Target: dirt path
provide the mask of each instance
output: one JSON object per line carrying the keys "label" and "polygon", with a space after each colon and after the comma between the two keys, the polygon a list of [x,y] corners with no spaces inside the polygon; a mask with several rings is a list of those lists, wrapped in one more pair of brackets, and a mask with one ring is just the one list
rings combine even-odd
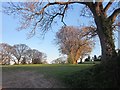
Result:
{"label": "dirt path", "polygon": [[25,71],[19,71],[17,72],[3,72],[2,83],[2,87],[5,88],[65,88],[61,83],[53,78],[46,78],[43,74],[39,74],[35,72]]}

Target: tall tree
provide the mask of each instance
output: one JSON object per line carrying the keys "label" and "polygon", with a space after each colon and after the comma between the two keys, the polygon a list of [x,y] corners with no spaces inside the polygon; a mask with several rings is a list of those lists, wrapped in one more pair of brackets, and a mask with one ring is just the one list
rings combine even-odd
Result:
{"label": "tall tree", "polygon": [[[37,27],[41,29],[44,32],[50,29],[53,23],[57,21],[55,20],[59,20],[55,18],[59,17],[60,19],[61,17],[61,23],[62,21],[64,25],[66,25],[64,21],[64,17],[67,13],[68,9],[69,11],[72,4],[73,6],[77,4],[80,5],[84,5],[87,9],[83,8],[84,13],[82,12],[80,13],[85,14],[82,16],[91,15],[92,15],[94,21],[96,25],[96,31],[99,37],[101,45],[102,51],[102,60],[104,63],[108,61],[113,57],[116,57],[115,44],[114,45],[113,30],[113,25],[116,19],[116,18],[120,12],[120,8],[115,7],[109,14],[108,12],[112,6],[113,2],[115,6],[115,0],[108,0],[110,1],[106,3],[108,4],[104,4],[104,0],[91,0],[91,2],[84,2],[79,0],[77,1],[73,1],[69,0],[61,2],[55,0],[55,2],[53,1],[51,2],[48,0],[48,2],[38,1],[40,2],[32,2],[14,3],[9,3],[7,6],[5,3],[5,7],[3,4],[5,11],[5,13],[9,14],[18,15],[18,17],[20,17],[22,21],[21,20],[21,25],[20,29],[25,29],[29,27],[30,26],[32,26],[33,29],[32,30],[30,33],[33,35],[35,34],[35,29],[36,31]],[[117,1],[116,3],[118,3]]]}
{"label": "tall tree", "polygon": [[81,59],[87,54],[91,52],[93,46],[93,42],[90,40],[89,39],[87,35],[86,37],[86,33],[89,33],[85,30],[83,30],[79,28],[70,26],[66,26],[68,27],[62,27],[56,34],[56,43],[59,45],[60,49],[59,49],[61,53],[66,54],[68,57],[68,63],[71,63],[76,64],[78,59],[81,58]]}

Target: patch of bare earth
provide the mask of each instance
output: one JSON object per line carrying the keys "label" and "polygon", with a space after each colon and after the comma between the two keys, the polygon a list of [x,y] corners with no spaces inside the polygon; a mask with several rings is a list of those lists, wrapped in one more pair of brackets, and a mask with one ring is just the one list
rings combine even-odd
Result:
{"label": "patch of bare earth", "polygon": [[11,72],[7,73],[9,72],[5,72],[1,73],[3,74],[2,84],[2,88],[65,88],[59,81],[53,78],[46,78],[43,74],[39,74],[35,72],[25,71],[19,71],[17,72]]}

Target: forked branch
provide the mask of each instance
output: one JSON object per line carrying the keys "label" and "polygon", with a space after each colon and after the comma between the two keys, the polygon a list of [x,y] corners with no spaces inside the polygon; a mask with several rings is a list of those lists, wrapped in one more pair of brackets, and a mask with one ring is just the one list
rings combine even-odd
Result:
{"label": "forked branch", "polygon": [[120,8],[116,9],[112,14],[113,15],[110,15],[108,19],[112,21],[113,24],[115,20],[118,15],[119,13],[120,15]]}

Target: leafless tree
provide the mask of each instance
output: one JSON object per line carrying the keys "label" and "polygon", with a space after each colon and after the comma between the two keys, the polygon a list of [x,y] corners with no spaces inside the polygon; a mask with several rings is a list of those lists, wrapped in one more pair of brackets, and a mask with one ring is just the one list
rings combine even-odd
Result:
{"label": "leafless tree", "polygon": [[16,64],[29,64],[33,61],[35,63],[39,63],[44,64],[42,63],[47,63],[46,59],[47,57],[47,55],[46,54],[39,51],[35,49],[31,49],[31,48],[24,44],[16,44],[12,46],[6,43],[1,43],[0,46],[0,64],[10,64],[10,61],[13,61],[15,65]]}
{"label": "leafless tree", "polygon": [[[72,1],[74,0],[69,0],[61,2],[55,0],[55,1],[50,2],[50,0],[46,1],[48,2],[43,2],[43,0],[42,1],[36,2],[24,2],[18,3],[20,2],[14,3],[10,3],[10,2],[6,4],[6,3],[3,5],[4,9],[3,11],[8,14],[11,15],[17,15],[20,19],[21,17],[21,23],[20,30],[23,29],[25,29],[31,26],[32,28],[31,32],[31,36],[35,34],[37,29],[39,29],[43,32],[45,32],[51,28],[53,24],[57,22],[59,17],[62,23],[63,22],[64,25],[66,25],[64,21],[64,17],[66,16],[68,10],[71,10],[71,7],[75,8],[73,7],[76,5],[81,5],[85,7],[81,13],[82,16],[92,16],[93,20],[95,23],[97,35],[98,35],[100,40],[102,51],[102,61],[105,62],[109,61],[112,57],[116,57],[117,53],[116,55],[114,40],[113,35],[113,26],[117,17],[120,12],[120,8],[118,8],[114,5],[119,2],[113,2],[116,0],[109,0],[105,5],[104,0],[91,0],[91,2],[83,2],[83,0],[78,0]],[[114,6],[114,9],[110,9],[113,7]],[[110,11],[111,10],[113,11]]]}
{"label": "leafless tree", "polygon": [[47,55],[35,49],[30,49],[26,51],[26,57],[29,57],[26,59],[30,60],[28,61],[34,64],[43,64],[41,63],[45,61],[47,56],[45,56]]}
{"label": "leafless tree", "polygon": [[54,64],[65,64],[66,62],[66,61],[65,57],[60,57],[58,58],[54,60],[53,59],[51,63]]}
{"label": "leafless tree", "polygon": [[47,59],[47,55],[46,54],[42,52],[42,62],[41,60],[42,64],[48,64]]}
{"label": "leafless tree", "polygon": [[12,53],[16,59],[17,61],[16,65],[17,64],[20,64],[22,58],[26,56],[25,55],[26,51],[30,49],[27,45],[23,44],[17,44],[13,46],[13,49]]}
{"label": "leafless tree", "polygon": [[0,60],[1,64],[10,64],[10,62],[12,59],[12,55],[11,50],[12,52],[12,46],[11,46],[6,43],[1,43],[0,46]]}
{"label": "leafless tree", "polygon": [[35,49],[33,49],[32,52],[32,63],[35,64],[39,64],[43,62],[41,62],[42,60],[42,53]]}
{"label": "leafless tree", "polygon": [[56,34],[56,43],[59,45],[60,49],[59,47],[60,52],[67,55],[68,57],[68,63],[71,63],[76,64],[78,59],[81,58],[83,58],[86,54],[90,53],[93,47],[93,43],[92,40],[89,39],[87,34],[87,37],[86,34],[88,33],[85,28],[84,30],[83,30],[79,28],[70,26],[66,26],[68,27],[62,27]]}

